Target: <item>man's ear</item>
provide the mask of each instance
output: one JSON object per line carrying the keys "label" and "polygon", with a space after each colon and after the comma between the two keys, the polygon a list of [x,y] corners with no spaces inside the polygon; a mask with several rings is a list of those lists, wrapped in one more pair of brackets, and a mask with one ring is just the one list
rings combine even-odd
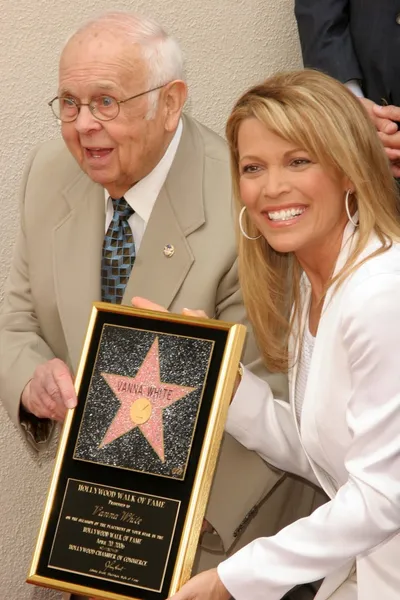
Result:
{"label": "man's ear", "polygon": [[187,96],[187,87],[185,82],[181,80],[174,80],[168,84],[163,91],[163,96],[165,111],[165,127],[167,131],[172,132],[177,128],[179,121]]}

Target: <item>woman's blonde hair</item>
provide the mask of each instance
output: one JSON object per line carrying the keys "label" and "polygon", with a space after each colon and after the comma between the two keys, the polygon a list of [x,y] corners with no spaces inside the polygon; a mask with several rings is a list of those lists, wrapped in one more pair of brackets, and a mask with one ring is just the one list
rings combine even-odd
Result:
{"label": "woman's blonde hair", "polygon": [[[239,180],[238,132],[242,122],[249,117],[256,118],[275,134],[303,149],[325,167],[349,178],[353,185],[359,220],[358,235],[346,264],[328,284],[327,289],[334,283],[339,285],[355,266],[373,231],[377,234],[382,246],[378,252],[383,252],[396,240],[400,239],[400,230],[396,188],[384,150],[371,121],[361,104],[346,87],[327,75],[310,69],[296,72],[277,74],[249,90],[236,102],[228,121],[226,131],[230,152],[237,217],[243,205],[240,197]],[[269,246],[264,237],[250,241],[238,232],[240,280],[246,309],[266,365],[271,371],[284,372],[292,365],[288,355],[288,341],[294,322],[299,320],[301,267],[293,253],[279,253]],[[244,212],[243,225],[248,235],[257,236],[258,231]]]}

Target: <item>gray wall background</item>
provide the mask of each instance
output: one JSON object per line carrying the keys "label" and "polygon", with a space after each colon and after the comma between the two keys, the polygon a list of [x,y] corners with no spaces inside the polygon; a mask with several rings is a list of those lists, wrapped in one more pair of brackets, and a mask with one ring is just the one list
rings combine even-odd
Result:
{"label": "gray wall background", "polygon": [[[202,122],[221,133],[233,102],[246,88],[277,70],[299,68],[301,64],[297,32],[293,14],[293,0],[119,0],[115,3],[104,0],[57,2],[53,0],[0,0],[0,129],[1,135],[0,168],[0,303],[8,273],[18,224],[18,191],[21,174],[28,152],[39,142],[60,135],[46,102],[56,94],[58,55],[68,35],[85,20],[107,10],[134,10],[156,18],[180,41],[185,54],[190,95],[187,110]],[[43,508],[54,456],[54,446],[40,458],[33,455],[9,421],[5,411],[0,407],[0,600],[37,600],[58,598],[60,594],[26,585],[25,581]]]}

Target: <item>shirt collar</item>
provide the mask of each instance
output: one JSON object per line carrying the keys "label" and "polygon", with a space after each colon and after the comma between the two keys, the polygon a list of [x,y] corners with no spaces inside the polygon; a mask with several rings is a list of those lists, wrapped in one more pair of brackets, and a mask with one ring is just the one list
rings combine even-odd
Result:
{"label": "shirt collar", "polygon": [[[131,207],[146,224],[149,220],[151,213],[157,198],[164,184],[176,154],[182,134],[183,128],[182,118],[180,120],[178,126],[172,139],[167,149],[162,158],[153,170],[124,194],[124,197]],[[105,190],[105,201],[106,213],[109,196],[107,190]]]}

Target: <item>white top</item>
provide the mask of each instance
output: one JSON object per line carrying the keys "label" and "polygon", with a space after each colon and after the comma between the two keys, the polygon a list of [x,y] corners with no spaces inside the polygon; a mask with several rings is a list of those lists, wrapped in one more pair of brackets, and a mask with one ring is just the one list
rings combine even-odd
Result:
{"label": "white top", "polygon": [[315,339],[310,332],[308,323],[308,321],[303,333],[302,346],[299,361],[295,386],[295,409],[297,421],[299,426],[301,422],[301,414],[310,366],[315,343]]}
{"label": "white top", "polygon": [[[183,124],[181,119],[176,131],[164,155],[160,161],[152,171],[148,175],[138,182],[123,195],[125,199],[135,212],[128,221],[131,228],[135,245],[136,254],[138,253],[143,236],[156,200],[165,182],[177,151],[183,130]],[[105,191],[105,210],[106,214],[105,225],[105,231],[106,233],[113,217],[113,208],[112,201],[106,189]]]}
{"label": "white top", "polygon": [[[300,429],[301,424],[301,416],[306,390],[309,372],[315,344],[315,338],[311,333],[309,329],[309,319],[307,318],[301,343],[301,349],[295,383],[294,404],[297,423]],[[322,470],[334,489],[338,487],[337,483],[321,465],[318,466]]]}
{"label": "white top", "polygon": [[[298,362],[289,373],[291,404],[275,399],[268,384],[245,369],[242,381],[229,408],[226,430],[244,445],[278,468],[294,473],[320,484],[330,497],[329,501],[318,508],[309,516],[293,523],[272,536],[255,540],[218,565],[218,572],[223,583],[236,600],[278,600],[296,584],[325,578],[317,595],[318,600],[328,599],[347,577],[356,559],[357,567],[357,591],[359,600],[398,600],[400,587],[400,374],[398,353],[400,333],[400,244],[394,243],[389,249],[358,266],[340,287],[328,290],[318,329],[302,407],[300,432],[296,424],[294,400]],[[346,228],[342,249],[337,264],[335,274],[345,263],[358,237],[350,223]],[[360,262],[382,245],[373,234],[365,249],[358,258]],[[296,353],[296,339],[290,339],[290,352]],[[306,288],[303,307],[310,298],[311,290]],[[304,310],[300,324],[304,327],[308,310]],[[336,489],[331,482],[331,478],[337,482]]]}

